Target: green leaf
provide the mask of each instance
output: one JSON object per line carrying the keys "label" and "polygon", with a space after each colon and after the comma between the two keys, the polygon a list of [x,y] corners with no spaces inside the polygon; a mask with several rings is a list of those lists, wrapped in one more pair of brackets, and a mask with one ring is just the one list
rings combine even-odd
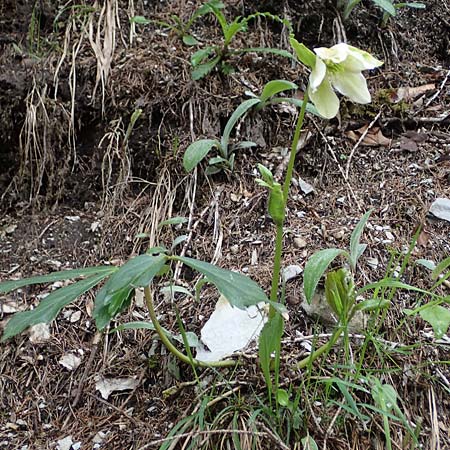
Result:
{"label": "green leaf", "polygon": [[237,107],[228,121],[225,127],[221,141],[221,147],[224,152],[224,156],[227,157],[228,155],[228,147],[230,135],[232,130],[236,124],[238,120],[242,118],[248,111],[252,107],[260,102],[260,98],[253,98],[244,101]]}
{"label": "green leaf", "polygon": [[211,283],[215,285],[219,292],[229,301],[231,305],[235,306],[241,309],[251,305],[255,305],[261,302],[268,302],[267,296],[259,285],[248,277],[238,273],[223,269],[209,263],[186,257],[175,256],[174,259],[182,262],[193,269],[203,274]]}
{"label": "green leaf", "polygon": [[266,53],[287,58],[296,61],[296,59],[294,55],[288,51],[281,49],[276,48],[260,47],[253,47],[251,48],[246,48],[238,50],[233,53]]}
{"label": "green leaf", "polygon": [[316,59],[316,54],[309,49],[303,44],[299,43],[292,35],[290,38],[290,43],[296,54],[298,60],[308,67],[312,69],[315,67]]}
{"label": "green leaf", "polygon": [[163,268],[168,257],[164,254],[155,256],[144,254],[131,259],[113,274],[98,293],[95,300],[94,317],[98,329],[101,330],[109,323],[111,319],[125,308],[129,303],[130,297],[135,287],[145,287],[149,285],[152,280]]}
{"label": "green leaf", "polygon": [[144,25],[152,23],[152,21],[148,19],[147,19],[143,16],[135,16],[130,19],[130,22],[138,24],[142,24]]}
{"label": "green leaf", "polygon": [[397,407],[397,400],[398,394],[394,387],[388,384],[383,384],[377,379],[373,379],[375,383],[372,389],[372,396],[379,408],[385,412],[389,412],[393,410]]}
{"label": "green leaf", "polygon": [[313,438],[308,434],[307,436],[301,439],[302,449],[303,450],[319,450],[319,448],[317,444]]}
{"label": "green leaf", "polygon": [[188,172],[192,171],[206,156],[210,152],[212,148],[221,146],[217,140],[209,139],[202,139],[191,144],[186,150],[183,159],[183,163],[184,169]]}
{"label": "green leaf", "polygon": [[185,223],[189,220],[185,217],[180,216],[176,216],[163,221],[158,224],[158,228],[160,228],[167,225],[178,225],[184,223]]}
{"label": "green leaf", "polygon": [[[110,331],[110,333],[120,331],[127,330],[146,329],[150,330],[155,331],[155,328],[152,322],[136,321],[122,324],[115,328]],[[186,336],[188,341],[189,346],[196,348],[199,344],[199,340],[196,334],[192,332],[186,332]],[[162,328],[165,334],[170,338],[184,345],[184,342],[182,336],[178,334],[173,334],[168,329]]]}
{"label": "green leaf", "polygon": [[368,210],[364,215],[359,222],[353,231],[351,235],[350,244],[350,264],[353,271],[356,269],[357,262],[359,258],[364,251],[366,246],[360,244],[360,240],[365,226],[368,220],[372,210]]}
{"label": "green leaf", "polygon": [[260,102],[264,103],[273,96],[281,92],[288,90],[293,90],[299,88],[296,84],[289,81],[283,80],[272,80],[267,83],[264,87],[260,97]]}
{"label": "green leaf", "polygon": [[205,63],[201,64],[195,66],[191,73],[191,78],[195,81],[199,80],[204,77],[214,69],[214,68],[219,62],[221,58],[220,56],[216,56],[216,57],[209,61]]}
{"label": "green leaf", "polygon": [[171,248],[172,252],[174,248],[179,245],[183,242],[187,240],[188,239],[188,235],[180,235],[175,238],[171,246]]}
{"label": "green leaf", "polygon": [[436,339],[440,339],[447,331],[450,325],[450,310],[442,306],[438,305],[435,305],[422,309],[419,313],[422,319],[426,321],[432,325]]}
{"label": "green leaf", "polygon": [[377,311],[381,309],[385,309],[389,307],[391,303],[389,300],[383,299],[368,299],[361,302],[356,305],[356,310],[358,310],[366,312]]}
{"label": "green leaf", "polygon": [[118,269],[113,266],[100,266],[96,267],[91,267],[79,269],[72,269],[64,271],[50,273],[50,274],[21,279],[19,280],[7,281],[0,283],[0,293],[7,293],[21,287],[36,284],[49,283],[57,281],[72,279],[84,276],[90,276],[98,274],[103,274],[106,276],[116,271]]}
{"label": "green leaf", "polygon": [[274,368],[276,377],[275,382],[275,390],[278,386],[279,364],[280,360],[281,340],[284,328],[284,322],[281,314],[276,313],[264,326],[260,334],[259,339],[258,353],[261,367],[269,394],[269,399],[272,396],[273,386],[271,374],[271,368],[272,354],[275,354],[275,366]]}
{"label": "green leaf", "polygon": [[396,14],[396,10],[391,0],[373,0],[374,3],[378,6],[384,11],[390,15],[393,16],[397,15]]}
{"label": "green leaf", "polygon": [[414,286],[403,283],[395,279],[386,278],[377,282],[366,285],[360,289],[357,293],[357,296],[367,291],[385,287],[408,290],[425,294],[435,297],[437,296],[432,292],[421,289]]}
{"label": "green leaf", "polygon": [[432,278],[433,280],[437,280],[440,274],[449,267],[450,267],[450,257],[447,257],[447,258],[440,262],[433,270],[432,274]]}
{"label": "green leaf", "polygon": [[418,9],[426,9],[426,5],[422,3],[418,2],[409,2],[405,3],[401,3],[393,5],[397,8],[402,7],[408,7]]}
{"label": "green leaf", "polygon": [[289,404],[289,396],[288,392],[284,389],[278,389],[276,395],[277,402],[280,406],[287,407]]}
{"label": "green leaf", "polygon": [[229,45],[236,34],[241,31],[247,31],[247,22],[246,20],[239,17],[238,16],[235,20],[224,28],[223,27],[224,41],[224,45],[225,47]]}
{"label": "green leaf", "polygon": [[184,294],[191,298],[195,299],[194,295],[192,295],[190,291],[182,286],[174,285],[169,285],[171,286],[166,286],[160,289],[160,292],[163,293],[173,294],[178,293]]}
{"label": "green leaf", "polygon": [[203,5],[199,7],[195,13],[194,14],[195,18],[199,17],[208,13],[212,12],[210,7],[208,6],[213,6],[218,9],[222,9],[226,7],[225,6],[223,2],[216,0],[210,0],[210,1]]}
{"label": "green leaf", "polygon": [[199,44],[199,42],[194,36],[190,35],[183,35],[182,40],[185,45],[190,46],[195,46],[195,45]]}
{"label": "green leaf", "polygon": [[2,342],[20,333],[28,327],[41,323],[49,323],[57,316],[61,309],[95,286],[105,278],[111,272],[96,274],[86,279],[77,282],[70,285],[56,290],[43,299],[34,310],[16,313],[8,322],[6,326],[1,340]]}
{"label": "green leaf", "polygon": [[421,265],[429,270],[433,271],[436,267],[436,263],[435,265],[434,261],[425,259],[419,259],[415,261],[416,266],[417,265]]}
{"label": "green leaf", "polygon": [[344,250],[333,248],[330,249],[324,249],[316,253],[310,257],[305,266],[304,273],[304,294],[309,304],[313,297],[319,281],[333,260],[339,256],[348,254]]}
{"label": "green leaf", "polygon": [[202,61],[213,53],[214,49],[213,47],[209,46],[207,48],[201,49],[197,51],[191,55],[191,63],[193,67],[195,67],[199,65]]}

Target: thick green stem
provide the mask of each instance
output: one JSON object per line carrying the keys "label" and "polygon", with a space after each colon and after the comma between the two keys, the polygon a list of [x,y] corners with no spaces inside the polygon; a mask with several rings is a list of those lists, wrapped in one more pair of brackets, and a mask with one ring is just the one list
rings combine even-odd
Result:
{"label": "thick green stem", "polygon": [[[308,89],[306,89],[304,96],[302,105],[299,113],[291,146],[290,155],[283,187],[283,205],[285,210],[287,204],[288,196],[291,183],[297,150],[303,124],[306,110],[306,106],[308,102]],[[270,300],[276,302],[281,268],[283,236],[283,224],[277,225],[276,234],[274,263]],[[275,312],[271,306],[270,312],[270,316],[273,316]]]}
{"label": "thick green stem", "polygon": [[149,312],[150,318],[159,337],[164,346],[175,356],[180,360],[188,364],[192,364],[198,367],[226,367],[235,366],[237,363],[233,360],[227,360],[208,363],[189,358],[189,357],[178,350],[169,339],[157,318],[152,299],[150,289],[147,285],[144,289],[146,304]]}
{"label": "thick green stem", "polygon": [[295,369],[302,369],[310,364],[320,356],[325,353],[331,350],[331,349],[335,344],[343,332],[345,327],[339,326],[334,332],[331,337],[329,341],[320,347],[307,357],[302,360],[295,365]]}

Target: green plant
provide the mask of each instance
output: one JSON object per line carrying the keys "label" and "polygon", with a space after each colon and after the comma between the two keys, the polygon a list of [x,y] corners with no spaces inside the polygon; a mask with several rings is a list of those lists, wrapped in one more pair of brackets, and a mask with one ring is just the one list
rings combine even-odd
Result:
{"label": "green plant", "polygon": [[156,20],[149,20],[142,16],[135,16],[130,19],[130,22],[143,25],[154,24],[167,28],[175,32],[177,36],[181,39],[185,45],[192,46],[199,44],[199,41],[190,32],[191,27],[197,19],[211,12],[210,5],[219,10],[226,6],[219,0],[210,0],[195,11],[185,23],[178,15],[171,15],[171,22]]}
{"label": "green plant", "polygon": [[264,17],[284,24],[291,31],[291,26],[288,21],[267,12],[262,13],[257,12],[246,17],[236,17],[230,24],[221,10],[209,2],[204,5],[213,13],[219,23],[222,33],[223,40],[221,44],[209,45],[195,52],[191,57],[191,64],[193,68],[191,75],[193,80],[198,80],[209,74],[216,66],[225,74],[232,72],[233,68],[227,61],[230,56],[240,54],[252,52],[269,53],[288,58],[295,59],[291,53],[281,49],[263,47],[236,49],[231,49],[230,46],[234,38],[238,33],[247,31],[249,22],[258,17]]}
{"label": "green plant", "polygon": [[[208,162],[207,174],[213,174],[225,169],[233,171],[234,165],[235,151],[239,149],[251,148],[257,144],[249,141],[245,141],[230,145],[230,139],[231,133],[239,120],[243,119],[252,107],[259,110],[270,104],[278,103],[283,101],[299,104],[303,103],[298,100],[275,96],[284,91],[298,88],[294,83],[283,80],[272,80],[265,85],[260,96],[248,99],[241,103],[232,114],[227,123],[220,141],[216,139],[204,139],[196,141],[188,146],[184,154],[183,163],[185,169],[188,173],[195,168],[213,149],[217,149],[218,155],[210,159]],[[312,105],[307,105],[312,112],[316,112]]]}
{"label": "green plant", "polygon": [[[406,7],[418,9],[422,9],[427,8],[425,4],[418,2],[404,2],[394,3],[394,0],[372,0],[374,4],[380,8],[383,11],[382,26],[385,26],[390,18],[396,16],[397,10]],[[352,11],[362,0],[338,0],[338,6],[343,12],[343,16],[344,20],[348,19]]]}

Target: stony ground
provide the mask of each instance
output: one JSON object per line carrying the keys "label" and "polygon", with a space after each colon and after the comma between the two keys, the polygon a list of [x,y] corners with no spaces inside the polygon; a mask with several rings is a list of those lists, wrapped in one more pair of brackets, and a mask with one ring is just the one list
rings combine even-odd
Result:
{"label": "stony ground", "polygon": [[[6,2],[0,8],[0,186],[0,281],[102,263],[119,264],[153,244],[169,244],[178,234],[189,234],[185,253],[247,274],[269,290],[274,231],[266,212],[266,194],[255,183],[256,164],[261,161],[281,176],[294,125],[295,110],[279,105],[243,121],[235,139],[256,141],[256,149],[237,151],[234,172],[205,177],[203,168],[188,176],[182,168],[182,153],[195,138],[219,137],[229,116],[250,90],[257,94],[270,79],[288,79],[305,88],[308,73],[282,57],[250,53],[230,59],[235,71],[227,76],[215,71],[196,83],[191,79],[189,58],[193,51],[173,32],[157,24],[130,26],[129,17],[138,15],[167,22],[176,13],[185,21],[200,3],[171,0],[160,2],[105,2],[113,9],[107,26],[101,1],[95,9],[45,2]],[[368,75],[374,102],[362,108],[343,101],[340,117],[328,122],[309,115],[295,169],[295,180],[288,207],[283,264],[301,266],[318,248],[347,246],[351,231],[365,211],[374,209],[363,239],[368,245],[357,280],[360,285],[380,280],[417,237],[403,280],[422,288],[431,287],[430,272],[412,262],[420,258],[441,261],[450,254],[450,224],[429,214],[430,205],[437,197],[450,197],[450,96],[449,5],[447,1],[429,0],[425,10],[403,10],[384,27],[380,27],[380,11],[366,1],[343,23],[333,4],[323,1],[245,2],[225,1],[227,18],[264,10],[290,19],[298,39],[310,47],[329,46],[344,39],[386,61],[382,69]],[[203,407],[203,398],[218,399],[205,409],[205,425],[181,428],[171,448],[239,448],[228,430],[239,428],[241,448],[302,448],[296,435],[283,444],[266,423],[258,421],[256,434],[249,427],[249,418],[266,392],[253,348],[241,356],[245,362],[236,373],[204,371],[198,386],[191,370],[168,356],[150,331],[138,330],[98,335],[92,322],[93,294],[88,294],[67,308],[50,326],[48,336],[24,334],[0,344],[0,449],[32,449],[57,448],[87,448],[159,448],[170,429]],[[415,425],[422,449],[450,448],[449,340],[434,340],[431,327],[421,319],[405,316],[403,309],[413,307],[416,297],[398,293],[376,336],[393,344],[381,355],[369,346],[365,374],[382,374],[383,381],[396,387],[405,416]],[[291,363],[305,355],[305,336],[330,332],[301,310],[302,276],[289,281],[286,292],[290,318],[286,326],[281,381],[304,391],[302,437],[309,431],[321,448],[340,449],[384,448],[383,423],[377,414],[366,424],[341,409],[342,396],[336,395],[334,403],[321,403],[320,378],[333,376],[340,352],[330,354],[311,374],[290,370]],[[234,48],[267,46],[288,49],[287,31],[279,24],[260,18],[233,42]],[[215,306],[217,295],[212,288],[205,288],[201,303],[180,299],[178,306],[187,329],[198,332]],[[41,285],[1,296],[1,329],[15,310],[29,308],[58,285]],[[212,17],[206,16],[194,24],[193,34],[205,43],[218,40],[220,30]],[[176,312],[162,295],[157,294],[157,308],[166,329],[177,330]],[[133,380],[128,390],[114,392],[105,399],[96,387],[100,381],[115,378]],[[402,423],[391,423],[393,448],[414,448]],[[141,300],[136,298],[130,310],[119,317],[124,322],[149,318]],[[189,217],[187,225],[159,230],[158,222],[177,215]],[[191,289],[196,280],[191,272],[180,270],[179,283]],[[128,139],[124,138],[134,110],[143,109]],[[369,402],[364,393],[357,393],[359,403]],[[353,347],[356,359],[361,349],[356,340]],[[315,189],[305,194],[304,181]],[[99,23],[100,48],[95,34]],[[79,363],[76,369],[64,357]],[[108,28],[114,38],[108,45]],[[147,239],[135,237],[145,231]]]}

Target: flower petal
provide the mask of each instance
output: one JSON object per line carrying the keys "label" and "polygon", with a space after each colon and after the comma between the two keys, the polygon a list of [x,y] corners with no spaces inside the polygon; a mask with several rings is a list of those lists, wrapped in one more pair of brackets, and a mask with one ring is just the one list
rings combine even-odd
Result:
{"label": "flower petal", "polygon": [[348,46],[348,56],[346,60],[342,64],[345,69],[352,72],[359,72],[363,70],[373,69],[382,65],[383,62],[375,58],[367,52],[351,46]]}
{"label": "flower petal", "polygon": [[341,43],[329,48],[322,47],[314,49],[315,53],[322,59],[325,61],[330,61],[337,64],[341,63],[346,60],[349,53],[349,47],[346,43]]}
{"label": "flower petal", "polygon": [[316,90],[320,85],[324,79],[326,75],[326,71],[327,69],[325,63],[319,58],[321,57],[316,57],[316,61],[315,66],[312,71],[310,75],[310,83],[312,90]]}
{"label": "flower petal", "polygon": [[364,77],[361,73],[347,72],[339,72],[332,75],[331,82],[333,86],[342,94],[346,96],[351,100],[357,103],[364,104],[370,103],[371,99],[371,96],[368,90],[366,81]]}
{"label": "flower petal", "polygon": [[311,100],[316,107],[319,114],[325,118],[330,119],[336,116],[339,110],[339,100],[336,94],[335,94],[327,77],[325,77],[320,85],[314,90],[311,85],[309,91],[309,95]]}

